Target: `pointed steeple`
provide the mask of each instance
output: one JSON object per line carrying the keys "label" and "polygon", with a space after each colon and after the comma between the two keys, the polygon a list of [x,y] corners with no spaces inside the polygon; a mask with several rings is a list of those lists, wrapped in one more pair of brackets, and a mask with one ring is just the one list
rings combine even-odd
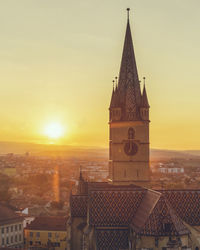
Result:
{"label": "pointed steeple", "polygon": [[121,92],[125,91],[128,87],[129,84],[133,85],[134,89],[134,95],[133,100],[138,107],[140,104],[141,98],[141,94],[138,76],[137,66],[136,63],[134,49],[132,39],[131,31],[129,21],[129,10],[131,9],[127,9],[128,13],[127,24],[125,38],[123,50],[121,65],[120,69],[119,80],[119,88],[120,92]]}
{"label": "pointed steeple", "polygon": [[113,89],[111,98],[110,107],[111,108],[115,107],[114,106],[114,101],[115,97],[114,99],[115,94],[115,90],[114,81],[113,79]]}
{"label": "pointed steeple", "polygon": [[78,184],[78,194],[81,195],[88,193],[87,192],[87,183],[84,179],[82,175],[82,166],[80,166],[80,172]]}
{"label": "pointed steeple", "polygon": [[83,181],[84,180],[82,174],[82,166],[80,166],[80,170],[79,181]]}
{"label": "pointed steeple", "polygon": [[142,96],[141,101],[141,107],[149,108],[150,107],[149,104],[146,91],[145,82],[145,78],[143,78],[144,80],[144,84]]}

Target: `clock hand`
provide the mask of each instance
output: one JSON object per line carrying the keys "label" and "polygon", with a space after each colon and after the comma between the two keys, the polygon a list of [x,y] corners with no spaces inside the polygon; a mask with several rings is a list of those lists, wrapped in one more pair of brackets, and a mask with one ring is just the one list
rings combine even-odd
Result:
{"label": "clock hand", "polygon": [[129,142],[129,151],[127,152],[131,153],[133,149],[133,143],[131,142]]}

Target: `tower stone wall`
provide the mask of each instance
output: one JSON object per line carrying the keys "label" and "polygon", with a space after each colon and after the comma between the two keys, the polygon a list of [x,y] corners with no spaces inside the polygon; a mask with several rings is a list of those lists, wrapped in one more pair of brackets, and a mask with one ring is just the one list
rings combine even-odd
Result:
{"label": "tower stone wall", "polygon": [[141,92],[137,69],[129,21],[128,18],[122,58],[119,77],[119,81],[113,89],[109,111],[110,112],[109,119],[110,133],[109,144],[109,167],[110,181],[114,184],[128,184],[135,183],[139,185],[146,185],[149,181],[149,105],[145,85],[141,94]]}

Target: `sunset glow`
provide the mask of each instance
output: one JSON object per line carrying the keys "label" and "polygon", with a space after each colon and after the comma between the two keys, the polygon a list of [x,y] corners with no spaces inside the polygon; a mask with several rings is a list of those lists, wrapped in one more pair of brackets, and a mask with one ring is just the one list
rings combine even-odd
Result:
{"label": "sunset glow", "polygon": [[45,136],[46,134],[49,138],[56,139],[57,139],[64,135],[64,129],[61,124],[55,122],[48,124],[45,128]]}
{"label": "sunset glow", "polygon": [[[50,139],[59,138],[59,143],[65,145],[108,146],[108,109],[112,91],[112,81],[114,77],[118,76],[126,26],[126,9],[128,5],[133,12],[130,21],[140,81],[146,76],[146,88],[151,108],[150,115],[151,119],[150,130],[151,148],[168,149],[200,149],[200,119],[199,115],[200,100],[199,95],[200,89],[199,60],[200,54],[199,50],[200,36],[199,30],[200,17],[199,13],[200,1],[176,0],[162,1],[158,0],[130,1],[96,1],[87,0],[83,1],[54,1],[31,1],[21,0],[19,5],[17,0],[1,1],[0,15],[1,19],[1,55],[0,59],[1,103],[0,137],[2,141],[49,143]],[[49,120],[63,124],[67,123],[70,132],[63,134],[62,128],[47,128],[46,132],[42,131]],[[58,139],[53,139],[53,143],[58,143]]]}

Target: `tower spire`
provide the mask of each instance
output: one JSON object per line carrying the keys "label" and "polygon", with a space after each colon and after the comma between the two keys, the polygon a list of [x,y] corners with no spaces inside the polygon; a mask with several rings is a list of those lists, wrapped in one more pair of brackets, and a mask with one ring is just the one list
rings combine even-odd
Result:
{"label": "tower spire", "polygon": [[126,111],[123,118],[124,120],[128,119],[129,120],[135,120],[139,119],[139,108],[141,101],[141,93],[139,81],[137,68],[134,50],[131,32],[129,21],[129,16],[130,8],[127,8],[127,24],[125,37],[123,50],[121,63],[119,77],[118,86],[120,98],[120,100]]}
{"label": "tower spire", "polygon": [[80,171],[79,176],[79,180],[83,180],[82,171],[82,166],[80,164]]}

